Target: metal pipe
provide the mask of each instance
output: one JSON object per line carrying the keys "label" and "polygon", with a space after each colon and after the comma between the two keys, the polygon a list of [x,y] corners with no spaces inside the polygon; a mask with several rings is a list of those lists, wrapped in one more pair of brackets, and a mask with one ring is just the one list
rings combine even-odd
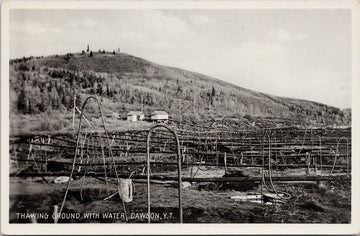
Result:
{"label": "metal pipe", "polygon": [[[73,174],[75,169],[77,153],[79,148],[80,136],[81,126],[83,118],[83,114],[86,106],[89,100],[93,99],[97,102],[98,106],[101,116],[103,126],[107,141],[109,148],[109,153],[112,159],[113,165],[118,184],[118,191],[119,189],[120,183],[115,163],[112,155],[110,142],[109,139],[103,115],[100,102],[99,101],[95,96],[90,96],[88,97],[87,97],[82,106],[81,111],[79,124],[77,133],[76,137],[76,146],[75,150],[74,155],[71,172],[70,173],[69,178],[64,196],[59,212],[61,214],[66,201],[66,198],[70,187]],[[119,192],[119,197],[120,195],[120,190]]]}
{"label": "metal pipe", "polygon": [[176,141],[177,148],[178,168],[178,181],[179,213],[180,223],[183,223],[182,202],[182,198],[181,185],[182,181],[181,170],[181,159],[180,146],[179,139],[175,131],[168,127],[168,126],[161,124],[157,124],[150,128],[147,135],[147,181],[148,213],[148,223],[152,222],[151,221],[150,191],[150,142],[151,134],[155,129],[160,128],[164,128],[168,130],[174,137]]}

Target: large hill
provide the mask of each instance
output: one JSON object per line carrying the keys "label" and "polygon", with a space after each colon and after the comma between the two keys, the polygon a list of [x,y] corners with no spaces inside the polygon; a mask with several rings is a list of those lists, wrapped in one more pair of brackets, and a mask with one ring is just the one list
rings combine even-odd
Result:
{"label": "large hill", "polygon": [[310,101],[280,97],[253,91],[201,74],[180,69],[161,65],[123,53],[99,52],[90,53],[69,53],[65,55],[57,55],[45,57],[33,57],[10,60],[10,107],[12,116],[25,117],[32,117],[51,113],[72,114],[74,88],[76,88],[77,103],[79,107],[81,103],[89,95],[94,94],[101,97],[105,113],[110,114],[117,111],[124,117],[129,110],[140,110],[142,106],[145,113],[157,110],[165,110],[176,120],[198,120],[219,119],[226,116],[244,117],[271,117],[289,119],[295,122],[309,122],[321,124],[350,124],[350,118],[349,114],[331,106]]}

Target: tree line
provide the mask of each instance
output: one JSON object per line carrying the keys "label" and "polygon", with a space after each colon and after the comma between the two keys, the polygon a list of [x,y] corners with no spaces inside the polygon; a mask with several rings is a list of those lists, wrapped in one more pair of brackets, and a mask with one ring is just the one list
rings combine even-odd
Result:
{"label": "tree line", "polygon": [[[35,63],[30,63],[36,58],[30,57],[10,61],[10,86],[14,94],[11,98],[16,111],[23,114],[36,114],[53,110],[67,111],[73,108],[73,101],[75,94],[77,106],[81,106],[83,97],[94,95],[105,98],[113,104],[123,104],[122,109],[130,109],[139,110],[141,106],[145,109],[158,109],[165,110],[173,114],[209,116],[241,115],[254,116],[272,116],[288,118],[300,117],[304,119],[315,119],[320,122],[335,121],[340,123],[346,122],[349,117],[345,117],[343,112],[339,109],[321,104],[310,105],[284,101],[276,98],[271,98],[274,102],[265,103],[255,99],[238,94],[235,90],[224,90],[211,83],[198,81],[196,85],[191,81],[171,80],[158,73],[150,76],[141,73],[129,75],[125,73],[114,74],[108,73],[104,76],[86,70],[76,71],[59,68],[51,68]],[[70,59],[74,54],[67,54],[62,57]],[[112,106],[106,103],[105,106]]]}

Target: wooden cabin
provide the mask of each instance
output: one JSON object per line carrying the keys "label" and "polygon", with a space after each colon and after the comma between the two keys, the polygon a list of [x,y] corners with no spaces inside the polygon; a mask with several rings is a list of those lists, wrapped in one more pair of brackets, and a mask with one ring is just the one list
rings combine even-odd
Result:
{"label": "wooden cabin", "polygon": [[145,117],[143,112],[139,111],[130,111],[127,115],[127,120],[130,121],[134,122],[138,121],[142,121],[144,118]]}
{"label": "wooden cabin", "polygon": [[167,121],[169,118],[169,116],[167,112],[163,111],[155,111],[151,113],[151,121]]}

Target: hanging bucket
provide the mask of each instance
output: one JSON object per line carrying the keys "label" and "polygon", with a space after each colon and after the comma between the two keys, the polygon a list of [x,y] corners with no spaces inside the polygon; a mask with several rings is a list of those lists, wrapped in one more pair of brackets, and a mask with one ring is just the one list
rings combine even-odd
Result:
{"label": "hanging bucket", "polygon": [[131,202],[133,199],[133,188],[132,179],[120,179],[120,189],[119,187],[120,195],[121,197],[124,202]]}

